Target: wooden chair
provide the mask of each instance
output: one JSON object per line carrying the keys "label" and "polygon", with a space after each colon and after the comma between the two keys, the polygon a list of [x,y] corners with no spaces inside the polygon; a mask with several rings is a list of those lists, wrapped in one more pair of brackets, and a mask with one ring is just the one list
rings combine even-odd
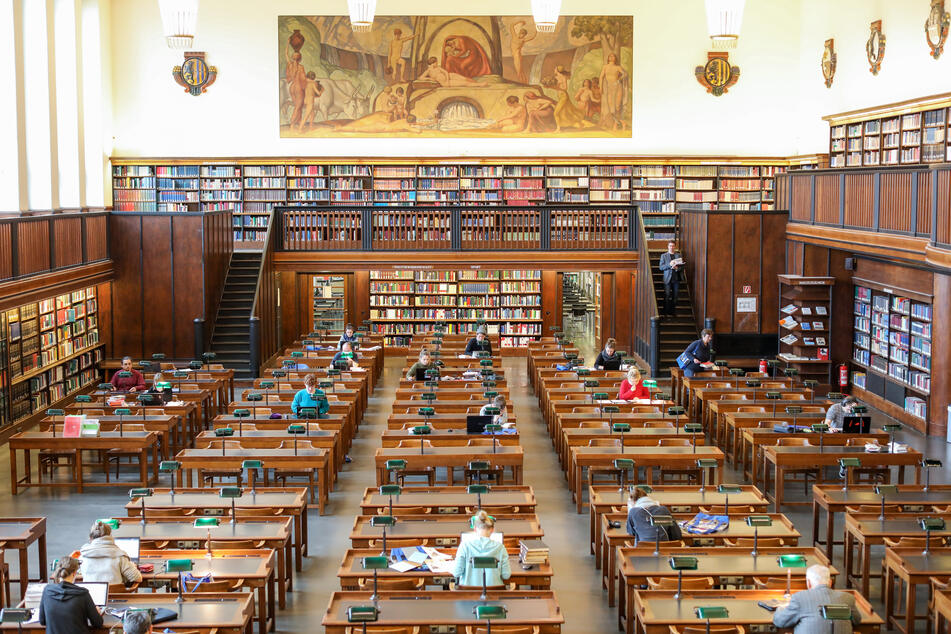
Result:
{"label": "wooden chair", "polygon": [[802,405],[802,413],[823,413],[827,410],[825,407],[816,405]]}
{"label": "wooden chair", "polygon": [[736,411],[740,413],[766,413],[766,408],[762,406],[739,406]]}
{"label": "wooden chair", "polygon": [[[508,506],[493,506],[488,509],[492,514],[515,514],[520,512],[520,506],[510,505]],[[466,513],[472,515],[478,512],[480,509],[473,507],[466,507]]]}
{"label": "wooden chair", "polygon": [[946,591],[951,588],[951,577],[943,576],[934,576],[930,578],[929,599],[927,614],[928,623],[926,632],[935,632],[933,616],[936,612],[935,603],[935,596],[937,592]]}
{"label": "wooden chair", "polygon": [[597,438],[595,439],[589,439],[588,444],[589,447],[610,447],[619,448],[622,446],[622,442],[620,438]]}
{"label": "wooden chair", "polygon": [[781,400],[807,400],[804,394],[800,392],[785,392],[781,394]]}
{"label": "wooden chair", "polygon": [[[396,516],[431,514],[432,510],[432,507],[426,506],[414,506],[410,507],[393,507],[392,514]],[[389,506],[384,506],[382,507],[377,507],[376,514],[379,515],[389,515]]]}
{"label": "wooden chair", "polygon": [[[425,579],[420,577],[407,577],[403,578],[382,578],[377,580],[377,589],[381,591],[403,591],[422,590],[425,585]],[[358,578],[358,586],[361,591],[372,591],[374,587],[374,583],[372,578]],[[389,539],[387,544],[389,547]]]}
{"label": "wooden chair", "polygon": [[[686,484],[699,483],[701,479],[701,470],[695,466],[681,469],[660,469],[660,482],[663,484]],[[687,438],[667,438],[658,440],[658,446],[667,446],[688,447],[692,446],[691,440]]]}
{"label": "wooden chair", "polygon": [[257,541],[253,540],[219,540],[211,539],[210,544],[211,550],[245,550],[266,548],[266,544],[264,540]]}
{"label": "wooden chair", "polygon": [[[755,589],[763,590],[764,589],[786,589],[787,577],[753,577],[753,582]],[[805,577],[792,577],[790,581],[790,590],[802,590],[807,589],[807,586]]]}
{"label": "wooden chair", "polygon": [[490,468],[485,471],[470,470],[467,466],[463,471],[463,476],[467,486],[474,483],[481,482],[487,482],[491,481],[498,485],[504,484],[504,467],[490,464]]}
{"label": "wooden chair", "polygon": [[[416,546],[423,546],[428,545],[428,539],[394,539],[388,537],[386,541],[388,548],[400,548]],[[368,548],[372,549],[382,547],[383,540],[381,539],[368,540]]]}
{"label": "wooden chair", "polygon": [[419,626],[381,626],[367,625],[365,629],[361,626],[348,626],[346,630],[346,634],[362,634],[364,631],[367,634],[420,634],[420,630]]}
{"label": "wooden chair", "polygon": [[631,413],[661,413],[659,407],[653,406],[635,406],[631,408]]}
{"label": "wooden chair", "polygon": [[598,414],[600,410],[598,407],[590,406],[584,406],[582,407],[576,407],[572,408],[572,413],[594,414]]}
{"label": "wooden chair", "polygon": [[[243,477],[242,469],[238,468],[200,468],[198,472],[199,481],[206,483],[210,486],[214,486],[215,478],[219,479],[234,478],[236,486],[241,486]],[[208,442],[208,448],[215,449],[241,449],[240,441],[228,440],[213,440]]]}
{"label": "wooden chair", "polygon": [[116,583],[114,584],[108,584],[108,594],[110,595],[118,593],[133,593],[137,592],[140,584],[136,583],[127,586],[123,583]]}
{"label": "wooden chair", "polygon": [[[122,458],[129,458],[129,464],[137,464],[139,456],[139,452],[134,450],[126,450],[113,448],[101,453],[103,471],[104,471],[107,483],[110,482],[110,464],[115,463],[115,476],[117,481],[119,478],[119,471]],[[145,432],[145,424],[131,424],[123,422],[123,432]],[[118,423],[114,428],[118,429]]]}
{"label": "wooden chair", "polygon": [[[715,582],[714,577],[684,577],[682,581],[682,590],[708,590],[714,588]],[[649,590],[676,590],[678,586],[678,577],[648,577],[647,582]]]}
{"label": "wooden chair", "polygon": [[[291,468],[273,468],[273,476],[275,483],[280,481],[282,486],[286,487],[289,478],[303,478],[307,481],[306,485],[310,492],[310,499],[312,503],[316,501],[316,491],[318,484],[316,477],[315,469]],[[285,440],[280,443],[279,448],[284,449],[294,447],[295,441]],[[298,449],[305,448],[313,448],[313,444],[309,441],[297,441]]]}
{"label": "wooden chair", "polygon": [[880,513],[881,509],[880,505],[870,505],[864,505],[846,506],[844,510],[848,513]]}
{"label": "wooden chair", "polygon": [[432,441],[423,439],[418,440],[414,439],[405,439],[399,441],[398,448],[405,449],[420,449],[420,443],[421,441],[424,448],[433,448]]}
{"label": "wooden chair", "polygon": [[[492,632],[496,634],[539,634],[540,630],[539,626],[519,625],[492,625]],[[466,626],[465,630],[465,634],[487,634],[488,630],[486,626]]]}
{"label": "wooden chair", "polygon": [[721,394],[719,400],[749,400],[745,394],[735,393],[731,393],[733,394],[727,393],[729,394]]}
{"label": "wooden chair", "polygon": [[[851,469],[854,484],[855,483],[870,484],[889,484],[891,479],[891,471],[889,467],[856,467]],[[846,442],[846,446],[864,446],[866,442],[864,439],[852,438],[848,438]]]}
{"label": "wooden chair", "polygon": [[[242,580],[207,581],[199,583],[199,580],[192,580],[184,579],[184,592],[189,593],[217,593],[230,592],[236,590],[242,586],[243,582]],[[173,583],[173,587],[177,589],[177,581]]]}
{"label": "wooden chair", "polygon": [[[786,545],[781,537],[763,537],[758,539],[758,547],[766,548],[767,547],[782,547]],[[754,539],[745,537],[737,537],[739,538],[727,539],[724,540],[725,545],[744,547],[752,547],[754,544]]]}
{"label": "wooden chair", "polygon": [[579,423],[579,429],[609,429],[609,423],[605,421],[604,422],[598,421],[583,421]]}
{"label": "wooden chair", "polygon": [[719,389],[728,388],[732,388],[734,383],[728,382],[711,382],[706,385],[706,387]]}
{"label": "wooden chair", "polygon": [[[467,446],[474,447],[483,447],[487,446],[491,447],[496,441],[492,438],[475,438],[467,440]],[[497,444],[501,445],[501,441]]]}
{"label": "wooden chair", "polygon": [[643,423],[643,428],[656,428],[673,429],[675,425],[673,421],[648,421]]}
{"label": "wooden chair", "polygon": [[711,625],[708,630],[706,626],[679,626],[669,625],[669,634],[746,634],[746,629],[740,625]]}
{"label": "wooden chair", "polygon": [[663,438],[658,440],[658,446],[669,446],[671,447],[675,446],[680,447],[684,446],[688,447],[692,446],[691,440],[687,438]]}
{"label": "wooden chair", "polygon": [[[924,549],[926,542],[926,537],[912,537],[907,536],[895,539],[888,537],[883,537],[883,543],[887,548],[904,547],[911,547]],[[881,603],[885,601],[885,586],[884,581],[886,573],[885,559],[883,556],[881,564],[881,570],[880,574],[883,581],[881,585],[879,594]],[[894,614],[899,614],[903,613],[903,592],[896,592],[896,601]],[[946,545],[946,540],[942,538],[931,538],[931,547],[940,547]],[[933,597],[929,596],[929,606],[933,601]],[[932,632],[932,627],[927,630]]]}
{"label": "wooden chair", "polygon": [[[820,467],[802,467],[804,468],[786,469],[784,473],[794,476],[787,481],[798,482],[800,481],[794,477],[801,474],[804,488],[804,494],[808,495],[810,479],[817,482],[819,478],[821,469]],[[804,438],[780,438],[776,442],[777,446],[812,446],[808,439]]]}

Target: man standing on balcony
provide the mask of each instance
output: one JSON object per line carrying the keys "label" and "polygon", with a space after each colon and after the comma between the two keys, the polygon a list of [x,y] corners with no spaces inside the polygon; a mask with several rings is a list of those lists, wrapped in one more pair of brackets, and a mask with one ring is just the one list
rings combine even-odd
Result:
{"label": "man standing on balcony", "polygon": [[663,311],[663,316],[675,317],[677,300],[679,292],[680,272],[684,263],[681,255],[676,249],[676,242],[670,241],[667,246],[667,251],[660,257],[660,268],[663,273],[663,278],[665,293],[665,299]]}

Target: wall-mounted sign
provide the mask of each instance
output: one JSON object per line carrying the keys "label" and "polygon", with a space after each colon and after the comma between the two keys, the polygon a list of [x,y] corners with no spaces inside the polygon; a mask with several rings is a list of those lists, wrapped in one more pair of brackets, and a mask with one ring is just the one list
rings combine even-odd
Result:
{"label": "wall-mounted sign", "polygon": [[185,52],[183,65],[173,67],[173,76],[177,83],[186,88],[184,90],[194,96],[199,96],[206,91],[207,87],[215,82],[217,74],[217,68],[206,63],[205,58],[206,52]]}
{"label": "wall-mounted sign", "polygon": [[747,296],[749,297],[736,296],[736,313],[757,313],[757,296]]}
{"label": "wall-mounted sign", "polygon": [[866,44],[867,59],[870,65],[870,71],[873,75],[877,75],[880,70],[886,47],[886,38],[882,30],[882,20],[875,20],[870,25],[870,34]]}
{"label": "wall-mounted sign", "polygon": [[825,43],[821,63],[821,70],[825,81],[825,85],[828,89],[832,85],[836,69],[837,56],[834,50],[834,39],[830,37]]}
{"label": "wall-mounted sign", "polygon": [[727,52],[709,52],[707,64],[695,67],[695,75],[699,83],[705,87],[707,91],[715,96],[720,96],[727,92],[738,80],[740,73],[739,67],[730,65]]}
{"label": "wall-mounted sign", "polygon": [[742,293],[745,294],[750,294],[752,291],[752,286],[750,285],[743,285],[742,289]]}
{"label": "wall-mounted sign", "polygon": [[934,59],[938,59],[943,51],[943,47],[948,35],[949,25],[951,22],[951,14],[945,11],[944,0],[931,0],[931,8],[925,23],[924,28],[928,45],[931,50],[931,54]]}

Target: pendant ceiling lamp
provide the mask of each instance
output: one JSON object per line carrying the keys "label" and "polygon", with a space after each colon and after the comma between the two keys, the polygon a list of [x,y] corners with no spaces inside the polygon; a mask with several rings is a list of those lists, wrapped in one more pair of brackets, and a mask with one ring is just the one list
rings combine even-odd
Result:
{"label": "pendant ceiling lamp", "polygon": [[531,0],[531,7],[536,30],[543,33],[554,33],[559,17],[561,5],[561,0]]}
{"label": "pendant ceiling lamp", "polygon": [[706,15],[709,35],[712,41],[712,49],[735,49],[739,35],[742,22],[745,0],[705,0]]}
{"label": "pendant ceiling lamp", "polygon": [[168,47],[174,49],[186,49],[192,47],[196,30],[199,0],[158,0],[163,27]]}
{"label": "pendant ceiling lamp", "polygon": [[352,29],[355,32],[369,32],[372,27],[376,5],[376,0],[348,0],[348,7]]}

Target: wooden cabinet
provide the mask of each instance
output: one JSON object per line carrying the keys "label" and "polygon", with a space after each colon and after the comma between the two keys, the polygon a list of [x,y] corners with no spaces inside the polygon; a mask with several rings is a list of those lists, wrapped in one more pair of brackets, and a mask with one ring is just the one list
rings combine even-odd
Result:
{"label": "wooden cabinet", "polygon": [[832,290],[835,279],[830,277],[807,277],[795,275],[779,275],[779,314],[780,324],[778,357],[786,367],[796,369],[800,380],[817,380],[821,390],[833,384],[831,374],[832,364],[829,353],[831,329],[830,324],[833,313]]}

